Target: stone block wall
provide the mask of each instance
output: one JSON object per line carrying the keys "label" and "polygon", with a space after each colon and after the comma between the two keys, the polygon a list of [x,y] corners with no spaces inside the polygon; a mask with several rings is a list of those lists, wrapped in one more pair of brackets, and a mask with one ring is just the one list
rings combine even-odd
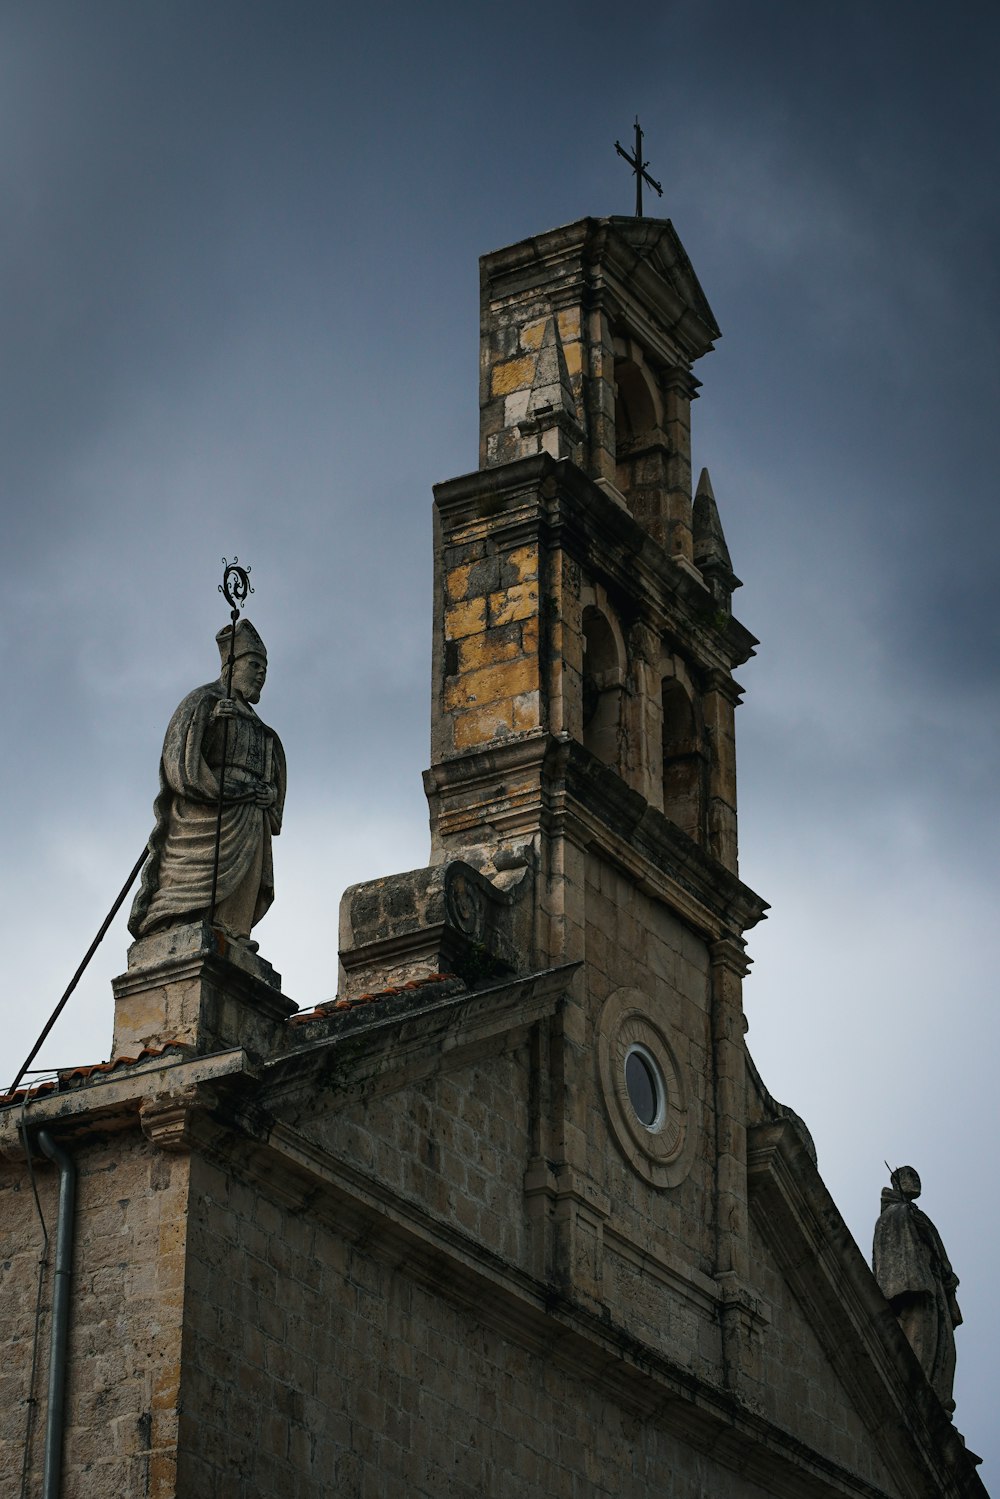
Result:
{"label": "stone block wall", "polygon": [[[480,466],[494,466],[543,450],[578,460],[582,457],[580,441],[566,441],[567,432],[574,438],[582,437],[578,421],[583,408],[584,380],[583,312],[578,304],[555,311],[546,294],[504,299],[484,306],[482,349]],[[562,417],[562,432],[553,420]],[[544,401],[544,417],[537,416]]]}
{"label": "stone block wall", "polygon": [[879,1458],[870,1430],[843,1388],[804,1313],[778,1267],[753,1218],[750,1224],[750,1260],[756,1282],[769,1305],[771,1319],[765,1346],[765,1376],[762,1387],[765,1413],[795,1436],[887,1493],[897,1493],[896,1483]]}
{"label": "stone block wall", "polygon": [[335,1475],[337,1454],[350,1442],[350,1422],[339,1413],[347,1404],[342,1374],[344,1309],[358,1304],[357,1284],[346,1279],[347,1250],[305,1215],[291,1211],[234,1169],[192,1160],[193,1212],[189,1239],[178,1495],[213,1495],[215,1499],[275,1499],[324,1493],[323,1483]]}
{"label": "stone block wall", "polygon": [[498,546],[486,535],[470,541],[457,541],[448,547],[444,575],[444,658],[439,713],[435,713],[435,759],[476,748],[491,740],[538,729],[540,722],[539,614],[539,564],[537,544]]}
{"label": "stone block wall", "polygon": [[195,1174],[205,1204],[193,1223],[189,1338],[186,1344],[179,1493],[229,1499],[432,1499],[477,1499],[488,1493],[515,1493],[519,1499],[589,1498],[650,1499],[669,1488],[672,1499],[763,1499],[765,1491],[689,1446],[662,1425],[614,1400],[571,1353],[522,1345],[503,1334],[506,1311],[485,1292],[475,1303],[379,1251],[377,1243],[350,1240],[317,1214],[292,1213],[261,1192],[202,1162]]}
{"label": "stone block wall", "polygon": [[[587,1091],[583,1097],[588,1176],[606,1192],[610,1208],[604,1227],[603,1298],[617,1322],[643,1327],[642,1337],[714,1381],[722,1380],[722,1355],[717,1312],[715,1209],[715,1136],[708,955],[706,945],[659,903],[636,891],[625,875],[594,854],[586,860]],[[688,1139],[680,1163],[667,1179],[651,1180],[624,1155],[611,1120],[614,1108],[601,1077],[599,1024],[606,1000],[629,992],[668,1042],[685,1106],[683,1125]]]}
{"label": "stone block wall", "polygon": [[[131,1131],[72,1151],[78,1169],[76,1245],[73,1264],[65,1437],[65,1469],[75,1475],[66,1499],[108,1499],[109,1495],[148,1495],[152,1499],[173,1499],[187,1219],[188,1163],[183,1156],[168,1155]],[[38,1266],[42,1237],[27,1172],[6,1167],[0,1175],[0,1341],[5,1349],[0,1385],[0,1493],[18,1494],[26,1432]],[[45,1162],[35,1166],[39,1197],[49,1235],[48,1266],[42,1299],[34,1396],[40,1402],[29,1453],[30,1494],[40,1492],[58,1179],[55,1167]]]}
{"label": "stone block wall", "polygon": [[515,1050],[390,1093],[375,1093],[325,1116],[320,1114],[299,1128],[336,1158],[345,1161],[429,1212],[436,1221],[456,1227],[512,1264],[527,1264],[529,1254],[523,1184],[530,1153],[530,1061],[526,1042]]}

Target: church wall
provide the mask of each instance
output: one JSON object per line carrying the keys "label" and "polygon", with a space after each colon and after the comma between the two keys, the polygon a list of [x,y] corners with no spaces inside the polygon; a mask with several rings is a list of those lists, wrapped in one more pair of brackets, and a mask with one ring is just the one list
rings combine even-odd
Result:
{"label": "church wall", "polygon": [[619,1240],[610,1224],[605,1226],[604,1241],[603,1292],[607,1308],[615,1322],[638,1340],[670,1357],[675,1364],[695,1375],[721,1384],[721,1339],[716,1302],[708,1286],[677,1264],[665,1235],[658,1243],[654,1235],[648,1235],[644,1246],[637,1246],[631,1237]]}
{"label": "church wall", "polygon": [[297,1126],[336,1157],[358,1167],[405,1198],[420,1203],[440,1221],[452,1224],[512,1263],[526,1263],[528,1253],[523,1184],[529,1157],[530,1103],[530,1062],[526,1043],[514,1050],[389,1093],[376,1092]]}
{"label": "church wall", "polygon": [[[588,1176],[606,1193],[608,1212],[601,1228],[600,1298],[614,1321],[691,1370],[717,1383],[722,1381],[722,1352],[715,1273],[714,1154],[707,954],[705,946],[662,905],[644,894],[594,852],[586,858],[586,961],[588,1014],[586,1139]],[[620,1151],[599,1066],[599,1026],[605,1001],[624,990],[638,993],[644,1010],[670,1041],[687,1097],[687,1129],[693,1136],[678,1180],[667,1185],[650,1182]]]}
{"label": "church wall", "polygon": [[769,1322],[762,1345],[764,1364],[761,1392],[764,1414],[813,1448],[891,1494],[902,1493],[877,1451],[870,1428],[859,1413],[827,1357],[809,1321],[784,1278],[756,1222],[750,1218],[750,1261],[755,1292],[763,1297],[769,1309]]}
{"label": "church wall", "polygon": [[[670,1022],[676,1030],[690,1035],[693,1042],[707,1020],[709,959],[705,943],[663,905],[636,888],[635,882],[594,852],[587,859],[587,955],[589,992],[598,1002],[618,987],[654,988],[672,1007]],[[701,1063],[700,1053],[692,1059]]]}
{"label": "church wall", "polygon": [[192,1210],[185,1317],[178,1493],[226,1496],[320,1494],[319,1474],[331,1474],[337,1442],[348,1438],[350,1428],[336,1420],[336,1406],[323,1385],[328,1372],[342,1369],[344,1353],[340,1340],[342,1308],[358,1295],[355,1283],[344,1284],[345,1256],[305,1215],[289,1211],[230,1165],[218,1166],[196,1157],[192,1162]]}
{"label": "church wall", "polygon": [[710,1460],[642,1413],[624,1408],[572,1358],[523,1346],[500,1332],[506,1308],[488,1289],[473,1305],[450,1293],[447,1278],[433,1279],[380,1254],[376,1240],[353,1242],[316,1213],[289,1210],[264,1189],[201,1160],[192,1170],[204,1206],[192,1216],[179,1492],[223,1499],[415,1499],[479,1499],[483,1493],[508,1492],[522,1499],[606,1495],[621,1499],[764,1499],[765,1491]]}
{"label": "church wall", "polygon": [[[81,1147],[70,1147],[77,1169],[77,1229],[72,1278],[64,1447],[66,1471],[73,1472],[72,1499],[107,1499],[107,1495],[149,1495],[153,1499],[172,1499],[187,1209],[187,1160],[152,1147],[135,1131]],[[0,1335],[5,1350],[0,1382],[0,1492],[18,1493],[24,1449],[41,1232],[27,1172],[6,1167],[0,1174]],[[44,1286],[34,1393],[38,1403],[31,1446],[32,1493],[39,1493],[45,1420],[58,1175],[55,1167],[43,1161],[36,1166],[36,1180],[49,1237],[49,1267]]]}
{"label": "church wall", "polygon": [[591,1018],[596,1025],[607,996],[621,989],[637,990],[647,999],[650,1016],[664,1029],[676,1056],[688,1097],[688,1128],[698,1133],[698,1145],[688,1175],[676,1187],[652,1188],[624,1159],[609,1136],[606,1106],[600,1086],[594,1089],[589,1137],[592,1143],[592,1171],[605,1177],[620,1228],[641,1242],[658,1233],[668,1237],[671,1252],[707,1276],[714,1272],[714,1244],[710,1209],[714,1162],[714,1141],[710,1135],[712,1113],[710,1039],[708,1004],[708,957],[704,946],[662,906],[634,889],[623,876],[593,854],[587,865],[587,973]]}

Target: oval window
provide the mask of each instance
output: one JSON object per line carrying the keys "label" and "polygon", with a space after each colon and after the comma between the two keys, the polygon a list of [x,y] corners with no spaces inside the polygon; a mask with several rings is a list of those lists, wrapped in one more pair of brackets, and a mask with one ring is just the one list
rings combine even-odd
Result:
{"label": "oval window", "polygon": [[662,1121],[664,1108],[665,1092],[662,1076],[653,1058],[644,1047],[633,1045],[628,1051],[625,1061],[625,1083],[630,1102],[640,1123],[648,1130],[655,1130]]}

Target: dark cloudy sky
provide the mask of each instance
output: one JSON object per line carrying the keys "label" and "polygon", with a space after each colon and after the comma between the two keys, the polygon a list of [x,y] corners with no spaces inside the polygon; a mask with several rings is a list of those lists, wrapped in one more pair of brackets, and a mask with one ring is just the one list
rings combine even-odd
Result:
{"label": "dark cloudy sky", "polygon": [[[420,773],[428,758],[432,483],[476,466],[479,254],[581,216],[631,212],[631,180],[612,146],[640,112],[652,169],[725,336],[698,371],[705,385],[694,412],[695,463],[709,465],[742,590],[737,611],[762,642],[740,711],[742,874],[773,906],[751,941],[750,1046],[771,1090],[808,1119],[828,1182],[866,1255],[888,1160],[914,1164],[961,1281],[957,1422],[1000,1485],[994,1406],[996,1190],[986,1151],[996,1143],[999,1021],[995,974],[998,720],[996,595],[1000,386],[998,351],[1000,11],[987,0],[945,6],[910,0],[637,0],[617,17],[605,3],[269,3],[39,3],[0,6],[0,462],[6,962],[6,1070],[13,1075],[145,841],[164,723],[183,692],[213,674],[222,555],[253,564],[253,617],[272,655],[262,712],[283,734],[292,773],[285,832],[276,848],[278,903],[257,934],[294,1000],[307,1006],[335,990],[337,902],[347,883],[425,863],[428,845]],[[119,919],[43,1057],[52,1066],[105,1057],[111,1040],[110,976],[123,969],[127,935]]]}

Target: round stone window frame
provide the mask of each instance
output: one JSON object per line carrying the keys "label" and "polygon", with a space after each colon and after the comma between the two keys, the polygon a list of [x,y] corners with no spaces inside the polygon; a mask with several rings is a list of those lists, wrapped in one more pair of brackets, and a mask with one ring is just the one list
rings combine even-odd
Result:
{"label": "round stone window frame", "polygon": [[[626,1161],[650,1184],[661,1189],[678,1185],[689,1174],[697,1141],[682,1072],[664,1029],[651,1017],[648,997],[639,990],[625,989],[614,992],[605,1003],[598,1024],[598,1061],[602,1091],[613,1136]],[[628,1094],[625,1073],[627,1057],[636,1050],[652,1063],[660,1095],[656,1117],[650,1127],[642,1124]]]}

